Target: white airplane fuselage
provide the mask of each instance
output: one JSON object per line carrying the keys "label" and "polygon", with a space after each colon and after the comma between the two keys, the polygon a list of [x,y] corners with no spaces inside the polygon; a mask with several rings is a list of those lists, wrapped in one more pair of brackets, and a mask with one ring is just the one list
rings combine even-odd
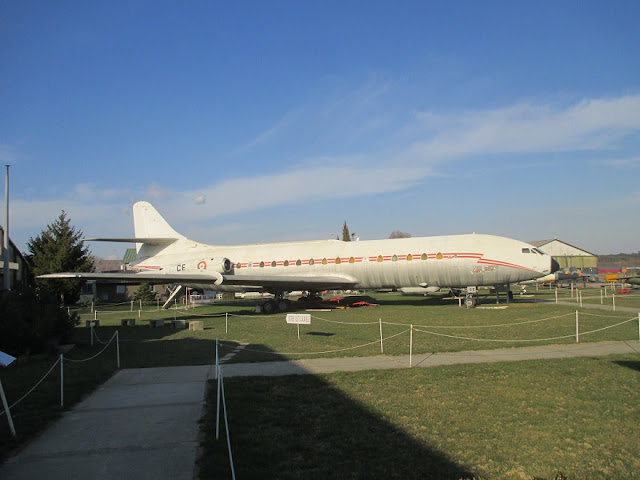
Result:
{"label": "white airplane fuselage", "polygon": [[[460,288],[511,284],[549,274],[553,270],[551,257],[533,249],[532,245],[505,237],[477,234],[427,237],[346,242],[335,240],[229,246],[215,246],[202,244],[183,238],[152,256],[140,259],[133,267],[143,271],[161,272],[173,275],[215,272],[231,275],[239,280],[244,276],[258,277],[295,276],[302,277],[325,276],[343,277],[358,289],[417,287],[443,287]],[[220,291],[237,291],[239,287],[222,283],[214,288]],[[189,283],[192,288],[209,289],[211,285]],[[231,264],[227,271],[222,264],[227,258]]]}

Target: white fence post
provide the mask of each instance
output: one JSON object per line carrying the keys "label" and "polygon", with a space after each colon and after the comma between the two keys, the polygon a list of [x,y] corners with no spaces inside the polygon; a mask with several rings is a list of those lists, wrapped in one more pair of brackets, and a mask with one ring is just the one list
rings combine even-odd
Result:
{"label": "white fence post", "polygon": [[412,357],[413,339],[413,326],[411,323],[410,330],[410,356],[409,354],[410,360],[410,369],[412,366]]}
{"label": "white fence post", "polygon": [[9,408],[4,391],[2,386],[1,379],[0,382],[0,394],[5,412],[6,412],[9,426],[11,432],[14,438],[15,436],[16,438],[16,433],[15,429]]}
{"label": "white fence post", "polygon": [[612,294],[612,301],[613,311],[616,311],[615,294]]}
{"label": "white fence post", "polygon": [[221,385],[221,371],[218,359],[216,361],[216,367],[217,389],[217,396],[216,419],[216,439],[219,439],[219,435],[220,413],[220,407]]}
{"label": "white fence post", "polygon": [[381,318],[379,318],[379,323],[380,339],[380,343],[381,353],[384,353],[383,342],[383,334]]}
{"label": "white fence post", "polygon": [[59,358],[60,362],[60,372],[61,376],[60,383],[60,404],[62,408],[64,405],[64,371],[63,364],[64,366],[63,354],[60,354]]}
{"label": "white fence post", "polygon": [[132,300],[131,302],[130,311],[133,312],[133,305],[134,301]]}
{"label": "white fence post", "polygon": [[579,313],[577,309],[576,312],[576,343],[579,343]]}
{"label": "white fence post", "polygon": [[90,323],[90,344],[93,348],[94,343],[93,342],[93,323]]}
{"label": "white fence post", "polygon": [[116,340],[117,358],[117,364],[118,370],[120,367],[120,357],[119,338],[119,333],[117,329],[116,331]]}
{"label": "white fence post", "polygon": [[225,312],[225,333],[228,333],[228,312]]}
{"label": "white fence post", "polygon": [[580,306],[583,307],[583,292],[584,291],[580,290]]}
{"label": "white fence post", "polygon": [[558,289],[556,286],[555,293],[555,303],[558,304]]}

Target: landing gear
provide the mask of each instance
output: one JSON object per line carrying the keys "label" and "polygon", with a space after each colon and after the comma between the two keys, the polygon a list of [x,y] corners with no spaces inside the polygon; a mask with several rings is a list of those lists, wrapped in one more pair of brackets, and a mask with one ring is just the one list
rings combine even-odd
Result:
{"label": "landing gear", "polygon": [[477,302],[476,303],[476,298],[472,295],[471,294],[467,294],[464,301],[466,308],[470,309],[475,307]]}
{"label": "landing gear", "polygon": [[261,305],[261,313],[268,314],[272,314],[278,312],[285,312],[290,310],[291,302],[287,299],[283,299],[284,292],[279,292],[275,294],[275,299],[270,299]]}
{"label": "landing gear", "polygon": [[466,295],[464,303],[466,307],[466,308],[470,309],[475,307],[477,303],[477,298],[476,300],[475,294],[477,294],[477,287],[467,287],[466,291]]}

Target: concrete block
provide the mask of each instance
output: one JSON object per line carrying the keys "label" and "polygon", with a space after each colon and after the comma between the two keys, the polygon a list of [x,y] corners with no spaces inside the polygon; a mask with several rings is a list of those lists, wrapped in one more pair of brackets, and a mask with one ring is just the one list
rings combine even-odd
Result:
{"label": "concrete block", "polygon": [[151,328],[156,328],[163,327],[164,325],[164,319],[149,319],[150,325]]}
{"label": "concrete block", "polygon": [[175,329],[185,329],[187,324],[188,323],[184,320],[173,320],[172,323],[172,327]]}
{"label": "concrete block", "polygon": [[136,322],[137,321],[133,318],[126,318],[121,320],[121,325],[124,326],[135,326]]}
{"label": "concrete block", "polygon": [[94,328],[99,326],[99,320],[86,320],[86,327],[89,327],[93,326]]}
{"label": "concrete block", "polygon": [[194,330],[192,331],[200,330],[204,330],[204,326],[203,321],[192,321],[190,322],[189,323],[189,330]]}

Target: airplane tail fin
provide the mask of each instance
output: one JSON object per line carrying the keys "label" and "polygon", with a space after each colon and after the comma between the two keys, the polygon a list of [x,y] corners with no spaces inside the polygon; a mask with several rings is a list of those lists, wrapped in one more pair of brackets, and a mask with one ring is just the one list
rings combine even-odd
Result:
{"label": "airplane tail fin", "polygon": [[175,231],[151,204],[145,201],[140,201],[134,204],[133,209],[134,229],[135,237],[140,238],[172,238],[176,240],[183,237]]}
{"label": "airplane tail fin", "polygon": [[143,243],[137,243],[136,248],[139,257],[144,256],[152,256],[169,245],[185,237],[175,231],[153,206],[149,203],[145,201],[140,201],[134,204],[133,209],[134,230],[135,238],[141,240]]}

